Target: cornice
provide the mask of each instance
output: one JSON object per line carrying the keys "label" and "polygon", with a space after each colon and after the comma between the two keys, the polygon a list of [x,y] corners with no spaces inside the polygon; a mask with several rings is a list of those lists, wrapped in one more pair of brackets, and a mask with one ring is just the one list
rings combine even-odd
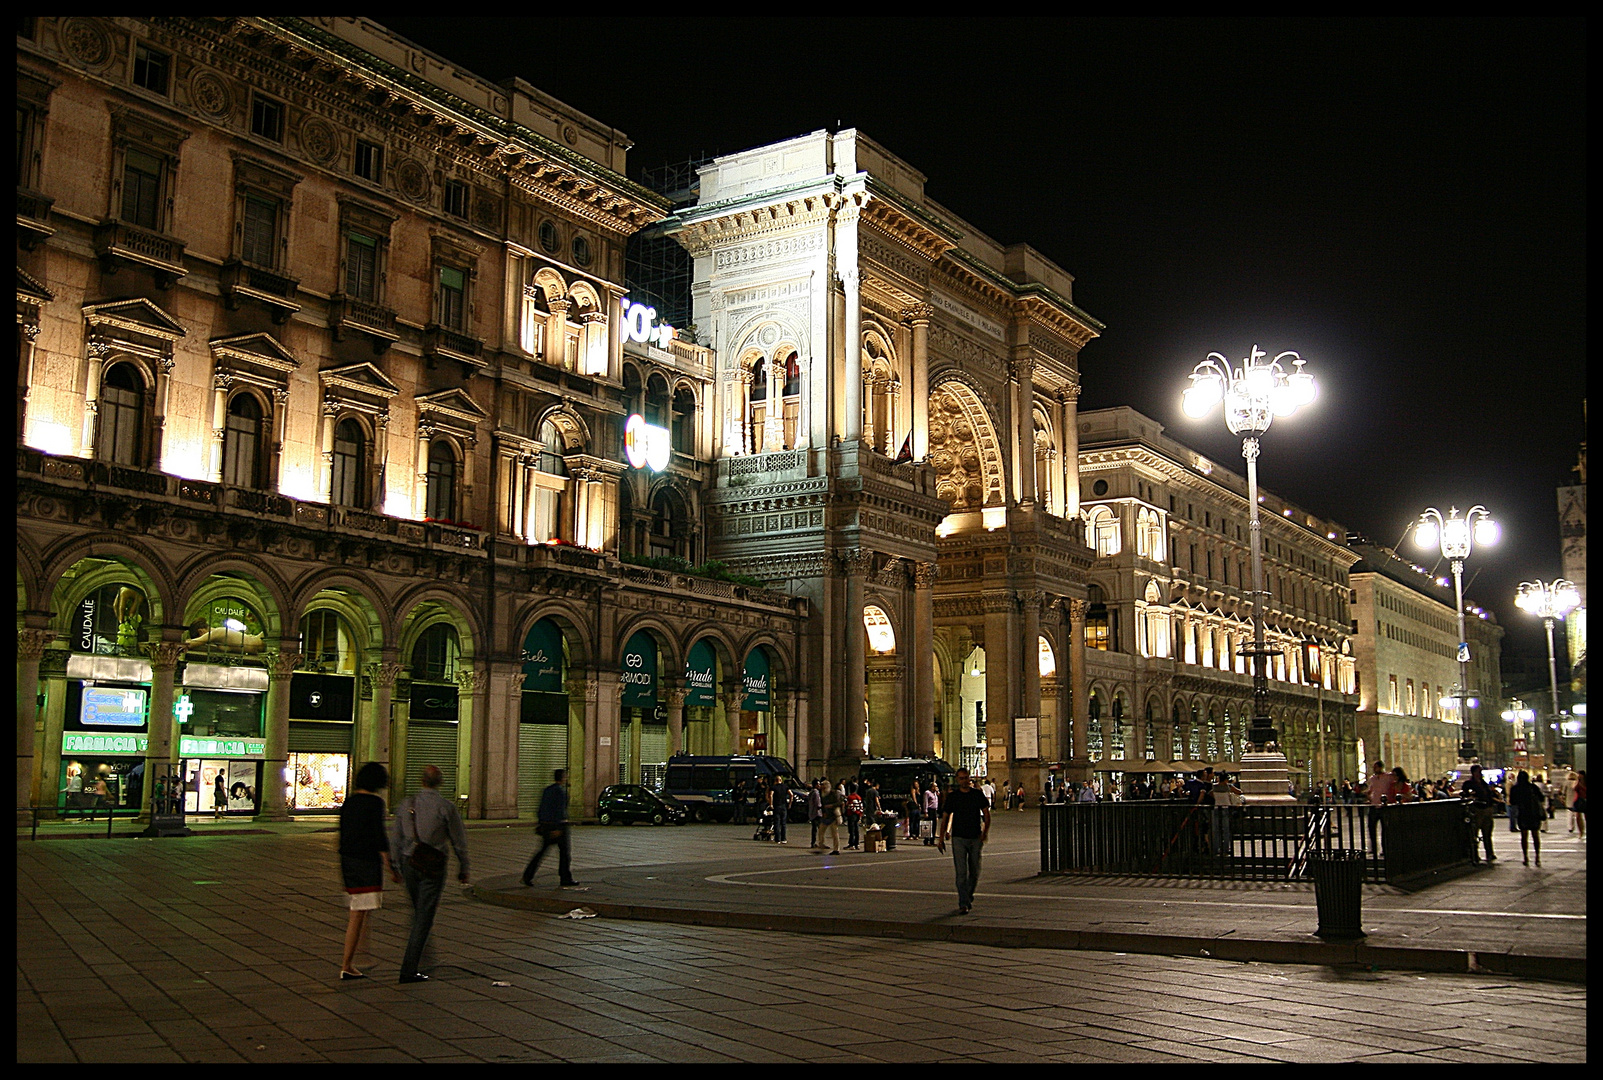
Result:
{"label": "cornice", "polygon": [[826,221],[830,212],[830,202],[827,191],[816,191],[776,200],[771,199],[760,205],[739,206],[724,213],[697,218],[680,226],[673,236],[694,257],[705,255],[718,246],[766,236],[800,226],[816,225]]}

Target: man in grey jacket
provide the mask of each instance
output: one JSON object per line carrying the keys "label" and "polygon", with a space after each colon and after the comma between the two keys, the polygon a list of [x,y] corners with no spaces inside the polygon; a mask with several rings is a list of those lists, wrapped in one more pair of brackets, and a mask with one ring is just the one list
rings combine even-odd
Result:
{"label": "man in grey jacket", "polygon": [[429,977],[417,971],[445,883],[447,842],[455,851],[458,862],[458,880],[465,885],[470,879],[464,826],[456,808],[437,791],[443,777],[437,766],[424,766],[420,776],[422,787],[416,794],[403,800],[397,807],[390,837],[392,877],[404,882],[414,908],[411,931],[399,978],[400,983],[423,982]]}

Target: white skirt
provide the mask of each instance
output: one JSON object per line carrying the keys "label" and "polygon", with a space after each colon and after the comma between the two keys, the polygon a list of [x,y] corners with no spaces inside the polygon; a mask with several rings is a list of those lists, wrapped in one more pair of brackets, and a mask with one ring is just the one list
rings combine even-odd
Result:
{"label": "white skirt", "polygon": [[368,911],[380,909],[382,905],[382,891],[374,891],[349,893],[349,909],[353,911]]}

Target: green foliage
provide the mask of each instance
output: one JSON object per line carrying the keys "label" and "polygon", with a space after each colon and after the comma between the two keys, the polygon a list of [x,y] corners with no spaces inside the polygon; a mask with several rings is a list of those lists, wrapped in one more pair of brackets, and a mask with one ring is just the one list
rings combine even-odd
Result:
{"label": "green foliage", "polygon": [[766,587],[762,581],[754,577],[730,572],[726,564],[718,560],[710,560],[699,566],[693,566],[688,560],[678,556],[642,556],[629,553],[620,553],[619,560],[627,564],[642,566],[667,572],[679,573],[759,588]]}

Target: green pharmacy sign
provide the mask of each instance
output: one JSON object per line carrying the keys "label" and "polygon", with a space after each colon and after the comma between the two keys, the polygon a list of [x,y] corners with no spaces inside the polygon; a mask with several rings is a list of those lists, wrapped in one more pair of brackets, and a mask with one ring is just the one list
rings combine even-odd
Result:
{"label": "green pharmacy sign", "polygon": [[110,735],[67,732],[63,736],[62,753],[81,754],[129,755],[145,755],[148,745],[148,735]]}

